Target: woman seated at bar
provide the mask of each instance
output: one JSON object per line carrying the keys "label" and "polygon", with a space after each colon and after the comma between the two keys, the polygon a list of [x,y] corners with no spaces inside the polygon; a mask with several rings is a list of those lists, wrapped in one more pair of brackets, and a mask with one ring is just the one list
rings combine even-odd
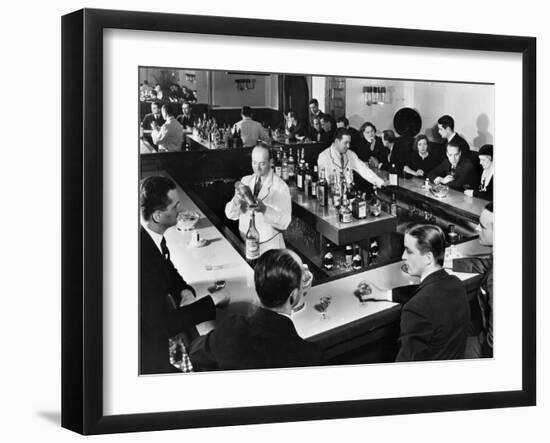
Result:
{"label": "woman seated at bar", "polygon": [[298,120],[296,113],[293,111],[288,111],[286,118],[286,123],[285,132],[289,139],[289,141],[303,140],[307,135],[307,131],[304,124]]}
{"label": "woman seated at bar", "polygon": [[421,134],[416,137],[413,147],[413,151],[410,153],[403,170],[407,174],[418,177],[422,177],[426,176],[439,164],[438,160],[433,153],[430,152],[428,139],[426,135]]}
{"label": "woman seated at bar", "polygon": [[377,169],[379,163],[384,161],[383,157],[384,147],[383,143],[380,137],[376,136],[376,128],[374,124],[370,122],[366,122],[360,127],[359,131],[362,137],[361,138],[359,146],[355,147],[359,159],[367,163],[372,168]]}
{"label": "woman seated at bar", "polygon": [[493,145],[487,144],[481,147],[478,153],[480,163],[483,169],[481,176],[479,188],[477,189],[468,189],[463,192],[467,195],[489,200],[493,200],[493,178],[494,174],[493,151]]}
{"label": "woman seated at bar", "polygon": [[320,117],[313,117],[312,122],[312,126],[309,131],[308,138],[312,141],[314,142],[321,141],[322,128],[321,125]]}

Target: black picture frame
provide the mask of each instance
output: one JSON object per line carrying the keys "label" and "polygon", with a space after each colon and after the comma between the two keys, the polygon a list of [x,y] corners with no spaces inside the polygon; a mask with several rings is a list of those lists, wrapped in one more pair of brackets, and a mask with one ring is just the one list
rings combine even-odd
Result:
{"label": "black picture frame", "polygon": [[[536,38],[528,37],[459,33],[233,18],[88,9],[83,9],[62,17],[62,310],[62,426],[83,434],[94,434],[341,418],[536,405],[536,78]],[[450,49],[462,49],[516,53],[522,55],[522,160],[523,164],[522,191],[523,198],[522,217],[522,389],[515,391],[282,405],[106,416],[103,411],[102,341],[103,231],[102,225],[103,165],[102,137],[103,31],[107,28],[152,31],[185,32],[203,34],[293,39]]]}

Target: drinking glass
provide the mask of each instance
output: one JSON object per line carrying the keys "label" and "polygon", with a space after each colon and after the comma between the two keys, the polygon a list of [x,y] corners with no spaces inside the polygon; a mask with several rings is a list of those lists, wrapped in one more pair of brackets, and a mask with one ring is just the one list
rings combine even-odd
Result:
{"label": "drinking glass", "polygon": [[327,313],[328,308],[331,302],[331,296],[323,296],[319,298],[319,303],[314,306],[317,311],[321,313],[321,320],[324,320],[328,318]]}

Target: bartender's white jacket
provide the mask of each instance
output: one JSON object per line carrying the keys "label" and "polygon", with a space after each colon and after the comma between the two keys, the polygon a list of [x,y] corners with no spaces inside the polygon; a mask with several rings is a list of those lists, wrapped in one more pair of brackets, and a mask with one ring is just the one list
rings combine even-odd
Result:
{"label": "bartender's white jacket", "polygon": [[[289,190],[287,184],[279,177],[271,171],[264,179],[257,198],[263,201],[266,207],[264,214],[256,212],[255,219],[255,224],[259,233],[260,241],[260,254],[271,249],[285,248],[285,243],[283,237],[283,232],[289,226],[291,219],[291,199]],[[232,220],[239,220],[239,228],[242,238],[244,239],[250,223],[250,215],[249,211],[242,213],[239,206],[233,199],[226,204],[225,211],[226,216]],[[252,175],[244,176],[241,180],[242,183],[249,186],[252,191],[256,182],[256,175]]]}

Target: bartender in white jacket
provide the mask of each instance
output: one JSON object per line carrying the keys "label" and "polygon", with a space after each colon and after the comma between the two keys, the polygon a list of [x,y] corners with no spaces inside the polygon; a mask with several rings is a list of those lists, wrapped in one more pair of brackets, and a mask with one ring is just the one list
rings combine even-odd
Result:
{"label": "bartender in white jacket", "polygon": [[[291,222],[291,198],[287,184],[271,170],[272,159],[269,148],[259,145],[252,150],[252,167],[254,174],[245,176],[241,180],[242,184],[248,186],[255,196],[258,204],[255,217],[255,223],[260,239],[260,254],[270,249],[285,248],[285,243],[283,237],[283,232]],[[225,211],[226,216],[232,220],[239,220],[239,230],[244,240],[250,224],[250,213],[247,203],[237,188],[234,197],[226,204]]]}
{"label": "bartender in white jacket", "polygon": [[356,171],[360,175],[366,180],[377,187],[383,186],[385,182],[363,162],[359,158],[356,153],[350,150],[351,138],[351,132],[343,128],[337,131],[334,141],[331,146],[320,153],[318,157],[318,166],[319,170],[324,169],[327,179],[331,184],[335,179],[334,174],[343,173],[345,176],[352,171]]}

